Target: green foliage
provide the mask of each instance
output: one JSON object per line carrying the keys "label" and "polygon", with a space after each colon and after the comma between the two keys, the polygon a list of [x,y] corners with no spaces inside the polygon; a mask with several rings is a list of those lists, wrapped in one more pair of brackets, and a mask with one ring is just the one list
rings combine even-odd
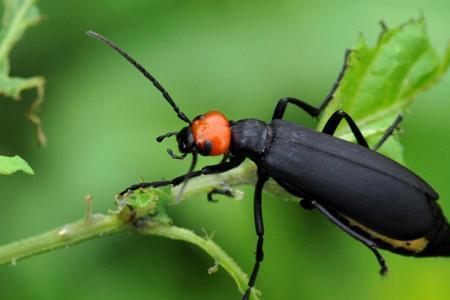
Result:
{"label": "green foliage", "polygon": [[[38,22],[41,18],[38,8],[34,4],[34,0],[22,0],[18,1],[10,0],[4,0],[4,12],[0,34],[0,95],[4,95],[10,97],[15,100],[20,100],[21,92],[26,89],[36,88],[37,92],[37,98],[30,107],[27,116],[36,127],[37,139],[41,145],[46,145],[46,138],[42,130],[41,121],[37,114],[43,101],[44,89],[44,79],[41,77],[34,77],[26,79],[17,77],[10,77],[10,65],[9,56],[13,47],[20,39],[27,28]],[[27,174],[34,175],[34,173],[30,166],[24,160],[18,156],[12,157],[0,156],[0,174],[5,175],[9,175],[18,171],[22,171]]]}
{"label": "green foliage", "polygon": [[[376,45],[371,48],[367,46],[362,35],[348,59],[348,68],[343,79],[330,104],[323,115],[318,127],[322,128],[331,114],[338,109],[342,109],[351,115],[360,127],[364,136],[368,139],[369,144],[375,144],[394,120],[415,97],[440,79],[445,73],[449,65],[450,47],[446,51],[444,59],[440,58],[436,51],[431,45],[425,29],[425,20],[421,18],[417,20],[412,20],[398,27],[389,29],[382,22],[383,30]],[[380,150],[395,160],[402,161],[402,153],[400,143],[394,139],[390,139],[386,145]],[[342,126],[336,131],[337,135],[350,140],[354,139],[347,126]]]}
{"label": "green foliage", "polygon": [[25,161],[20,157],[16,155],[15,157],[0,156],[0,174],[3,175],[10,175],[13,173],[20,171],[30,175],[34,175],[34,172],[27,162]]}
{"label": "green foliage", "polygon": [[23,35],[26,29],[35,24],[41,20],[41,16],[38,9],[34,4],[35,0],[4,0],[4,11],[2,23],[2,27],[0,33],[0,95],[4,95],[15,100],[20,100],[20,95],[23,90],[35,88],[37,92],[37,98],[30,107],[27,116],[36,128],[37,139],[39,144],[46,145],[46,138],[43,132],[40,119],[37,114],[43,101],[45,80],[39,76],[28,78],[10,77],[10,65],[9,56],[11,51],[14,46],[20,39]]}

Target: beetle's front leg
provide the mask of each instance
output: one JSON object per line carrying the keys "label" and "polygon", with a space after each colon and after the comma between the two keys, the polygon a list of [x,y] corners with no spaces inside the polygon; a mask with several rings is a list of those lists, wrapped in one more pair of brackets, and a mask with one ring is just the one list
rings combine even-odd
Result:
{"label": "beetle's front leg", "polygon": [[243,162],[244,158],[242,157],[237,157],[233,156],[229,161],[215,165],[207,166],[201,169],[202,170],[195,171],[189,174],[185,174],[177,177],[171,180],[158,181],[152,182],[145,182],[132,185],[123,190],[119,195],[122,196],[128,192],[141,188],[154,187],[156,188],[164,186],[171,185],[175,186],[183,182],[188,175],[191,178],[200,176],[201,175],[205,175],[221,173],[225,172],[234,168],[238,166]]}

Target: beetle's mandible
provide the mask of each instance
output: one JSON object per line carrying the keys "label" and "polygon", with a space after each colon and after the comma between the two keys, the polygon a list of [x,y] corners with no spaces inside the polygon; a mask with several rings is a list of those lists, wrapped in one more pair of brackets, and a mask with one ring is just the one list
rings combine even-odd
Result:
{"label": "beetle's mandible", "polygon": [[[88,32],[88,35],[101,41],[114,49],[139,70],[162,94],[181,120],[188,124],[179,131],[170,132],[157,138],[158,143],[170,136],[176,137],[181,155],[168,151],[172,158],[181,159],[192,153],[192,162],[188,173],[170,180],[136,184],[125,189],[122,194],[140,188],[183,184],[181,191],[191,177],[225,172],[238,166],[248,157],[257,165],[257,179],[254,195],[254,215],[257,238],[256,259],[243,300],[248,299],[255,282],[263,255],[264,228],[262,214],[262,189],[267,179],[272,178],[288,192],[302,199],[299,204],[306,209],[316,209],[341,229],[365,245],[374,253],[381,268],[381,275],[387,272],[387,264],[377,249],[383,249],[403,255],[420,257],[433,256],[450,256],[450,231],[448,222],[437,202],[438,194],[422,179],[406,168],[376,151],[396,129],[403,117],[398,117],[375,146],[370,148],[359,128],[349,115],[342,111],[336,111],[329,119],[321,133],[284,120],[283,117],[288,104],[292,104],[317,118],[331,100],[347,68],[347,61],[350,51],[346,52],[344,65],[335,84],[319,107],[314,107],[299,99],[288,97],[279,100],[269,123],[254,119],[230,121],[221,113],[214,111],[189,119],[178,107],[169,94],[149,72],[125,52],[109,40],[95,32]],[[332,136],[342,120],[347,122],[356,139],[357,145]],[[224,155],[220,163],[194,171],[198,155]],[[207,196],[210,200],[213,193],[230,194],[225,190],[215,189]]]}

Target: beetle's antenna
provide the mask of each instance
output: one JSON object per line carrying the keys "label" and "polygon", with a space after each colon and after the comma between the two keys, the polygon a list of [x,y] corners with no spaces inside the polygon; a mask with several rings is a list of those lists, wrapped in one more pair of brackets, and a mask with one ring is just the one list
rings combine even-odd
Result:
{"label": "beetle's antenna", "polygon": [[151,81],[154,86],[161,92],[163,96],[168,102],[172,107],[177,114],[180,119],[190,124],[189,118],[182,112],[180,110],[165,88],[140,64],[123,50],[111,41],[105,37],[97,33],[92,31],[88,31],[87,35],[100,41],[112,48],[127,60],[147,78]]}
{"label": "beetle's antenna", "polygon": [[193,157],[191,165],[187,174],[185,177],[180,190],[176,198],[176,203],[179,203],[182,195],[186,187],[186,186],[192,175],[193,171],[195,168],[197,161],[197,152],[193,151],[195,152],[192,152]]}

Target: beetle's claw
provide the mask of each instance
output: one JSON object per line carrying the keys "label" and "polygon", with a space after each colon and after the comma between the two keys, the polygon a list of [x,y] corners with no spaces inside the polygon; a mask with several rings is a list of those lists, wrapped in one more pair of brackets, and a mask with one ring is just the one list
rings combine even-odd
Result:
{"label": "beetle's claw", "polygon": [[229,197],[233,197],[235,196],[231,190],[227,188],[228,189],[221,189],[213,188],[212,190],[208,192],[207,197],[208,201],[211,202],[217,203],[218,201],[219,200],[215,200],[213,197],[214,194],[218,194],[223,195]]}
{"label": "beetle's claw", "polygon": [[213,194],[214,194],[211,190],[209,193],[208,191],[207,197],[207,201],[209,202],[218,203],[219,201],[213,198]]}

